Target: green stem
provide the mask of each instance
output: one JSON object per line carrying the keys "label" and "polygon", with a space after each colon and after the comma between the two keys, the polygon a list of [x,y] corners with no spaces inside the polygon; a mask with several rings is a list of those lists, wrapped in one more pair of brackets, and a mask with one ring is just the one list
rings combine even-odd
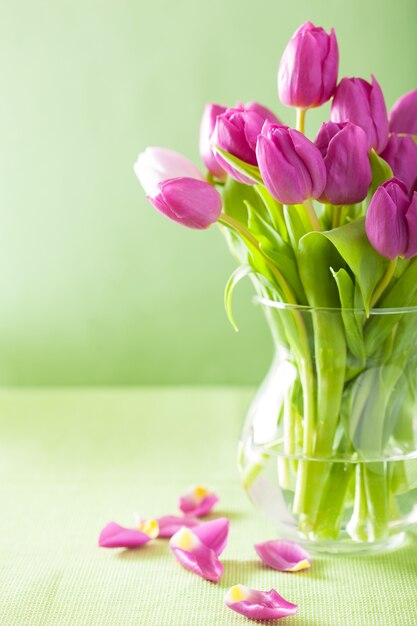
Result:
{"label": "green stem", "polygon": [[305,118],[307,109],[299,107],[296,110],[296,129],[300,132],[304,134],[305,134]]}
{"label": "green stem", "polygon": [[364,482],[367,499],[368,511],[368,532],[370,535],[369,539],[372,541],[386,537],[389,531],[388,526],[388,483],[387,466],[386,462],[365,463],[364,474]]}
{"label": "green stem", "polygon": [[398,258],[389,261],[387,269],[383,277],[373,292],[372,297],[370,303],[370,308],[372,309],[378,301],[383,293],[390,282],[395,272],[397,266]]}
{"label": "green stem", "polygon": [[[311,457],[314,447],[314,425],[315,421],[314,388],[314,377],[307,331],[300,311],[294,309],[293,314],[297,331],[297,337],[290,335],[297,358],[297,362],[300,374],[300,381],[302,385],[303,395],[304,430],[303,435],[303,454]],[[281,273],[275,265],[262,251],[259,243],[252,233],[241,224],[226,214],[222,213],[218,221],[222,224],[231,228],[236,231],[262,255],[271,271],[277,280],[280,286],[286,302],[290,304],[296,304],[296,299]],[[307,487],[308,472],[305,462],[300,462],[296,490],[297,495],[296,499],[302,512],[304,509],[304,501],[308,498]],[[249,467],[246,484],[254,480],[254,475]]]}
{"label": "green stem", "polygon": [[[321,226],[314,209],[311,199],[307,199],[303,202],[313,230],[317,231],[321,231]],[[299,107],[297,107],[296,112],[296,129],[301,133],[305,134],[305,120],[307,109]]]}
{"label": "green stem", "polygon": [[278,457],[278,474],[281,488],[289,490],[291,487],[291,458],[295,453],[295,424],[293,411],[292,395],[295,387],[291,385],[284,399],[283,424],[283,441],[284,455]]}
{"label": "green stem", "polygon": [[364,478],[364,464],[358,463],[355,472],[355,495],[354,506],[351,519],[347,526],[347,531],[354,541],[368,541],[368,527],[367,529],[368,513],[367,501]]}
{"label": "green stem", "polygon": [[332,464],[325,486],[322,491],[322,495],[315,521],[314,530],[315,536],[320,539],[336,539],[339,534],[342,521],[346,496],[353,471],[353,463],[348,463],[336,462]]}
{"label": "green stem", "polygon": [[[298,331],[298,338],[300,345],[299,349],[296,348],[300,372],[300,378],[303,390],[304,414],[304,419],[305,425],[304,429],[303,450],[304,454],[311,454],[313,450],[314,436],[314,399],[313,376],[308,337],[305,325],[300,311],[296,310],[293,311]],[[275,265],[263,252],[258,241],[248,229],[228,215],[222,213],[218,222],[235,230],[260,253],[277,280],[281,288],[284,297],[284,301],[289,304],[298,304],[295,297],[280,271]]]}
{"label": "green stem", "polygon": [[313,230],[316,231],[321,231],[321,226],[317,216],[314,209],[311,199],[306,199],[304,202],[304,206],[306,210],[306,212],[308,216]]}
{"label": "green stem", "polygon": [[341,220],[343,208],[343,205],[337,205],[333,206],[333,211],[332,228],[334,229],[340,226],[341,224]]}

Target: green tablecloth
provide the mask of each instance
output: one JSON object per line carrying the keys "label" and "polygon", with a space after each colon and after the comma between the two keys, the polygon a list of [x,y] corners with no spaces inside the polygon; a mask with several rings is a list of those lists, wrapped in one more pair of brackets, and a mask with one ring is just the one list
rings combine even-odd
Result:
{"label": "green tablecloth", "polygon": [[[275,588],[287,599],[299,604],[299,614],[279,623],[303,626],[409,626],[417,624],[417,540],[412,535],[398,551],[373,557],[316,557],[312,570],[297,574],[278,573],[259,564],[252,543],[274,537],[274,528],[254,511],[240,488],[235,465],[236,443],[251,390],[227,389],[152,389],[138,390],[71,390],[1,391],[0,396],[0,622],[1,626],[103,626],[107,625],[190,626],[244,625],[251,622],[227,609],[222,602],[226,589],[236,582],[263,589]],[[178,566],[163,539],[136,551],[106,550],[97,548],[98,531],[110,520],[130,524],[135,510],[144,516],[175,513],[177,496],[194,483],[208,484],[222,497],[216,513],[229,516],[232,525],[229,544],[222,558],[226,572],[218,586],[205,581]]]}

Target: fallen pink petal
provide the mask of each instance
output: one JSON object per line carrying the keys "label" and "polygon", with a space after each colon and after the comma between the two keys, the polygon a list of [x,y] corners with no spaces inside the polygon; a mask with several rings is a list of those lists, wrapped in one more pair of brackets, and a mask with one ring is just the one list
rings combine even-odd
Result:
{"label": "fallen pink petal", "polygon": [[299,545],[291,541],[277,540],[273,540],[255,544],[255,549],[258,555],[265,564],[272,568],[280,571],[293,572],[297,572],[311,567],[311,558],[307,551]]}
{"label": "fallen pink petal", "polygon": [[114,522],[110,522],[100,533],[99,542],[99,547],[114,548],[120,547],[129,548],[136,548],[141,546],[158,536],[159,530],[158,523],[154,520],[146,520],[137,528],[126,528]]}
{"label": "fallen pink petal", "polygon": [[219,560],[216,551],[205,545],[192,529],[183,527],[170,539],[169,546],[179,563],[185,568],[205,579],[217,583],[220,579],[223,573],[223,566]]}
{"label": "fallen pink petal", "polygon": [[191,528],[196,526],[200,524],[200,522],[197,518],[190,516],[181,516],[167,515],[157,518],[156,518],[159,528],[159,533],[158,538],[170,538],[179,530],[183,527]]}
{"label": "fallen pink petal", "polygon": [[180,497],[178,504],[179,508],[184,514],[198,517],[206,515],[211,512],[212,509],[218,501],[218,496],[203,486],[196,486],[187,493]]}
{"label": "fallen pink petal", "polygon": [[217,519],[200,523],[197,527],[193,528],[193,532],[204,544],[215,552],[217,556],[220,556],[227,544],[230,525],[228,518],[219,518]]}
{"label": "fallen pink petal", "polygon": [[225,598],[225,604],[231,609],[251,619],[260,620],[279,619],[297,614],[298,609],[297,605],[287,601],[273,589],[267,592],[251,589],[243,585],[238,584],[230,588],[227,592]]}

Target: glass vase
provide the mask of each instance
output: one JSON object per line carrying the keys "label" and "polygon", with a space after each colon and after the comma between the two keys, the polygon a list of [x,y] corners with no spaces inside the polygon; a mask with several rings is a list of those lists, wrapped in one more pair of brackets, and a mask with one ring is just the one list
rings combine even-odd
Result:
{"label": "glass vase", "polygon": [[321,309],[278,303],[257,297],[264,311],[272,333],[275,355],[271,368],[250,407],[240,443],[239,464],[243,486],[254,504],[274,522],[279,537],[303,543],[308,549],[332,552],[379,552],[399,545],[404,537],[404,532],[417,523],[417,307],[366,311],[350,309]]}

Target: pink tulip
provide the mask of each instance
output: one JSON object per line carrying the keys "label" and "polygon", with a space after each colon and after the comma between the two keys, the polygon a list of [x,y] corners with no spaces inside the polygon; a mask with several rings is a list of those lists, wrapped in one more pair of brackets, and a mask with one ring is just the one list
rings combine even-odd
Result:
{"label": "pink tulip", "polygon": [[383,256],[390,259],[394,259],[400,256],[407,258],[417,255],[417,192],[412,193],[411,200],[407,194],[407,187],[403,182],[393,178],[382,184],[376,191],[369,205],[366,217],[366,230],[368,238],[373,247]]}
{"label": "pink tulip", "polygon": [[287,46],[281,60],[278,73],[278,86],[279,96],[284,105],[303,108],[317,107],[321,105],[332,97],[336,86],[339,58],[337,41],[333,27],[328,35],[323,28],[314,26],[311,22],[305,22],[294,34]]}
{"label": "pink tulip", "polygon": [[362,201],[367,196],[372,178],[372,174],[368,151],[368,142],[366,134],[360,127],[349,122],[339,123],[329,122],[322,125],[315,142],[323,157],[327,174],[325,187],[319,201],[335,205],[354,204]]}
{"label": "pink tulip", "polygon": [[409,135],[399,135],[394,133],[390,135],[387,145],[380,156],[390,165],[395,177],[404,182],[410,191],[417,178],[417,142]]}
{"label": "pink tulip", "polygon": [[405,94],[398,99],[393,106],[390,115],[390,123],[389,127],[391,132],[400,133],[405,133],[417,135],[417,89]]}
{"label": "pink tulip", "polygon": [[145,191],[149,200],[158,211],[173,220],[191,228],[200,229],[205,229],[218,220],[222,207],[221,197],[217,190],[205,181],[202,172],[190,161],[180,154],[170,150],[161,148],[148,148],[140,154],[134,168],[137,176]]}
{"label": "pink tulip", "polygon": [[367,134],[369,148],[374,148],[379,155],[384,149],[388,140],[388,117],[383,92],[373,75],[371,84],[360,78],[343,78],[337,87],[332,104],[330,118],[334,122],[345,122],[349,121],[361,127]]}
{"label": "pink tulip", "polygon": [[218,116],[226,111],[227,107],[216,104],[206,104],[200,126],[200,138],[199,147],[201,157],[209,172],[215,177],[220,180],[224,180],[228,173],[223,169],[217,160],[212,150],[211,137],[215,127],[216,121]]}
{"label": "pink tulip", "polygon": [[[249,103],[248,105],[238,104],[236,108],[229,108],[222,114],[217,117],[216,124],[211,139],[211,143],[248,164],[257,166],[256,149],[257,138],[266,119],[275,123],[280,123],[274,114],[265,107],[256,103]],[[221,167],[236,180],[248,184],[253,184],[253,182],[242,174],[237,171],[218,154],[216,154],[216,158]]]}
{"label": "pink tulip", "polygon": [[293,129],[268,122],[266,121],[258,138],[256,151],[260,172],[266,187],[273,197],[283,204],[295,204],[300,203],[309,198],[316,198],[320,197],[324,189],[326,181],[326,170],[323,158],[317,147],[306,137],[301,133]]}

